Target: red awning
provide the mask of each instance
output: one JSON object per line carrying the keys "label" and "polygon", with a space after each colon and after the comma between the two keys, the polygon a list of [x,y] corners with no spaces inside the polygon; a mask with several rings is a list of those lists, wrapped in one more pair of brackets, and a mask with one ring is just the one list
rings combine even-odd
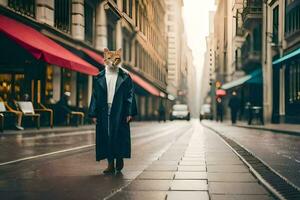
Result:
{"label": "red awning", "polygon": [[7,35],[11,39],[21,46],[34,56],[36,59],[40,59],[48,63],[56,65],[72,70],[91,75],[95,75],[98,74],[98,69],[80,58],[52,40],[36,30],[15,20],[2,15],[0,15],[0,31]]}
{"label": "red awning", "polygon": [[90,50],[86,48],[84,48],[81,50],[93,59],[102,65],[104,65],[104,58],[100,55],[95,52]]}
{"label": "red awning", "polygon": [[150,84],[138,76],[132,73],[130,73],[130,75],[133,81],[134,82],[143,88],[151,94],[156,96],[160,96],[160,91]]}

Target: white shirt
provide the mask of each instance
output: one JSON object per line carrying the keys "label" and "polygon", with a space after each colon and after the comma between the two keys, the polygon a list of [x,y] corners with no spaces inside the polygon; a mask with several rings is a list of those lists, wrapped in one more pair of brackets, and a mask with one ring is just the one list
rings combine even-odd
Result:
{"label": "white shirt", "polygon": [[117,81],[119,69],[117,67],[116,70],[112,69],[111,68],[106,66],[105,70],[105,75],[107,87],[107,103],[108,103],[112,104],[115,92],[116,83]]}

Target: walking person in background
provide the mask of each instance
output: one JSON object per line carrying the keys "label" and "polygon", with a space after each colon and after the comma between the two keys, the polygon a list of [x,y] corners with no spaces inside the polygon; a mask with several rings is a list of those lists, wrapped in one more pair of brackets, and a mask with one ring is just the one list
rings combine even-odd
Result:
{"label": "walking person in background", "polygon": [[159,111],[159,122],[162,121],[164,121],[165,123],[166,119],[165,112],[165,108],[162,102],[160,102],[159,108],[158,113]]}
{"label": "walking person in background", "polygon": [[221,98],[219,97],[218,96],[216,103],[217,105],[216,106],[217,112],[217,116],[216,121],[219,122],[217,121],[223,122],[223,102]]}
{"label": "walking person in background", "polygon": [[237,94],[234,90],[232,93],[232,95],[229,102],[229,106],[231,110],[231,118],[232,124],[236,124],[237,114],[240,107],[240,101],[238,97],[237,98]]}
{"label": "walking person in background", "polygon": [[129,123],[137,113],[137,109],[134,97],[132,80],[128,73],[123,70],[120,65],[122,52],[121,49],[114,51],[110,51],[105,47],[104,52],[105,69],[100,72],[94,80],[93,89],[89,110],[89,115],[96,124],[96,161],[107,159],[108,163],[108,167],[102,172],[108,174],[115,173],[115,171],[119,172],[123,169],[124,163],[123,158],[131,158],[131,150],[130,127]]}

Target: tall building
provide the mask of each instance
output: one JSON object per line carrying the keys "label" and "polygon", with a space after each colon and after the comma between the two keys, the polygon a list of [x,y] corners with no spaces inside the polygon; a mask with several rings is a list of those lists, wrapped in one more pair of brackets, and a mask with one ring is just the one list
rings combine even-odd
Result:
{"label": "tall building", "polygon": [[104,67],[102,51],[105,46],[111,49],[123,48],[124,67],[130,74],[134,83],[139,109],[139,119],[153,119],[160,102],[169,104],[167,91],[167,40],[165,20],[166,6],[164,0],[153,1],[149,0],[50,0],[28,0],[24,1],[6,0],[0,0],[0,34],[1,48],[6,49],[0,56],[0,95],[2,99],[14,98],[18,100],[26,93],[30,94],[31,101],[51,105],[60,100],[62,94],[67,91],[71,93],[71,105],[86,112],[92,91],[93,77]]}
{"label": "tall building", "polygon": [[264,106],[264,113],[265,119],[274,123],[300,123],[300,64],[299,58],[300,54],[300,1],[284,0],[276,0],[263,5],[263,48],[263,52],[262,56],[263,60]]}
{"label": "tall building", "polygon": [[168,40],[168,60],[167,64],[168,68],[167,83],[167,91],[175,97],[182,95],[180,88],[181,79],[182,65],[181,67],[182,61],[181,62],[183,50],[182,42],[184,31],[182,15],[183,0],[165,0],[166,6],[167,6],[166,13],[167,36]]}
{"label": "tall building", "polygon": [[215,13],[214,11],[210,11],[209,16],[209,34],[206,38],[206,50],[204,56],[203,70],[202,71],[200,97],[200,105],[207,104],[213,104],[213,95],[212,94],[215,82],[216,77],[215,76],[215,55],[214,46],[215,42],[214,37],[214,17]]}

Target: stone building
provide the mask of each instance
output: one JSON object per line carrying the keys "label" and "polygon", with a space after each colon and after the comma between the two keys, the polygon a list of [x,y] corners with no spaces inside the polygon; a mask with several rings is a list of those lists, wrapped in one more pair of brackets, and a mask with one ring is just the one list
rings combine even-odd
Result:
{"label": "stone building", "polygon": [[[166,6],[163,0],[154,1],[146,0],[32,0],[25,1],[18,0],[0,0],[0,17],[1,21],[0,38],[2,47],[7,50],[0,55],[0,89],[2,98],[13,96],[18,100],[25,93],[29,93],[32,101],[47,104],[52,104],[58,101],[63,93],[67,91],[71,92],[71,105],[84,110],[88,107],[92,86],[92,76],[97,74],[104,67],[102,51],[105,46],[111,49],[123,48],[124,68],[130,73],[135,85],[135,89],[139,108],[139,119],[153,119],[160,101],[166,104],[171,104],[167,99],[167,36],[165,32],[165,14]],[[17,33],[18,29],[26,32],[23,38]],[[28,39],[32,35],[36,40]],[[34,40],[41,43],[35,45]]]}

